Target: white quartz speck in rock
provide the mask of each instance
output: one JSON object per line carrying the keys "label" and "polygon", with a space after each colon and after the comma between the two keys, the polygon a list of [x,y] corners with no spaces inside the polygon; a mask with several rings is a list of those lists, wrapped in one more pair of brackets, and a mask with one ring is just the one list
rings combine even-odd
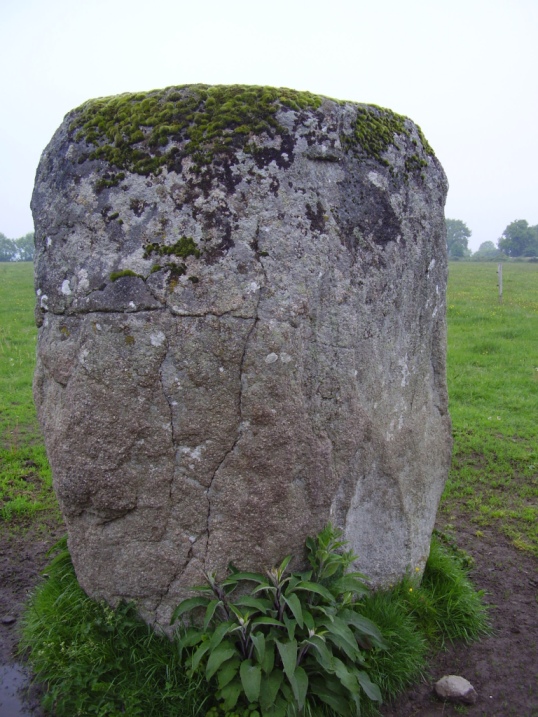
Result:
{"label": "white quartz speck in rock", "polygon": [[165,334],[161,331],[159,331],[150,335],[150,342],[152,346],[157,347],[158,347],[162,346],[165,341]]}
{"label": "white quartz speck in rock", "polygon": [[72,290],[71,289],[69,280],[65,279],[62,283],[61,288],[61,293],[67,296],[72,294]]}

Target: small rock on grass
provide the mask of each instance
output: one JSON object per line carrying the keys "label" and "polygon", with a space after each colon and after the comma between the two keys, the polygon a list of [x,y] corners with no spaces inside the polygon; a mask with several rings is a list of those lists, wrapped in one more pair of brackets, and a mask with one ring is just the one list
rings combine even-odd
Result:
{"label": "small rock on grass", "polygon": [[478,696],[476,691],[469,681],[460,676],[450,675],[441,678],[434,686],[434,690],[436,694],[440,699],[451,702],[471,705],[476,703]]}

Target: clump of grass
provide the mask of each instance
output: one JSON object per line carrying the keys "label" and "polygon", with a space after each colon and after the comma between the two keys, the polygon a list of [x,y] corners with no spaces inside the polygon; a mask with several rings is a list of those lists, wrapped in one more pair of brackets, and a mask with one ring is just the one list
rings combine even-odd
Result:
{"label": "clump of grass", "polygon": [[22,623],[21,651],[26,652],[37,680],[46,684],[43,706],[60,717],[78,715],[95,715],[99,717],[113,717],[126,714],[130,717],[172,717],[204,714],[207,695],[197,681],[188,679],[180,663],[176,646],[165,637],[157,634],[137,617],[133,606],[122,604],[116,610],[88,598],[77,582],[64,538],[56,547],[57,553],[46,571],[47,577],[34,593],[26,608]]}
{"label": "clump of grass", "polygon": [[410,613],[404,599],[395,591],[380,591],[372,594],[364,600],[361,613],[377,625],[387,645],[387,650],[374,650],[369,654],[368,665],[369,673],[373,682],[378,685],[382,693],[384,701],[390,700],[419,678],[425,672],[429,647],[428,641],[422,631],[417,629],[417,622]]}
{"label": "clump of grass", "polygon": [[431,544],[430,554],[420,586],[413,585],[411,580],[404,581],[399,588],[401,596],[405,601],[410,614],[414,618],[431,645],[436,648],[442,648],[448,642],[462,641],[468,643],[489,632],[486,606],[482,601],[483,591],[475,591],[462,564],[461,557],[451,552],[434,537]]}
{"label": "clump of grass", "polygon": [[391,700],[426,672],[428,656],[440,649],[448,642],[470,642],[488,634],[490,630],[486,608],[482,600],[483,592],[475,590],[467,575],[467,556],[456,549],[445,547],[435,535],[431,543],[430,555],[420,584],[410,576],[390,590],[376,592],[365,598],[361,612],[377,625],[389,647],[386,651],[373,649],[369,663],[369,671],[371,678],[381,689],[385,700]]}
{"label": "clump of grass", "polygon": [[[46,579],[36,590],[27,606],[23,619],[21,648],[26,654],[37,679],[47,685],[43,705],[61,717],[76,714],[108,717],[121,714],[166,717],[196,717],[220,711],[215,695],[219,686],[189,678],[176,643],[156,634],[137,618],[133,605],[120,605],[116,610],[90,600],[78,585],[65,542],[57,546],[57,554],[46,571]],[[364,597],[361,602],[360,613],[379,626],[385,644],[383,648],[365,644],[366,666],[372,680],[380,687],[384,700],[390,700],[425,673],[429,654],[448,641],[475,639],[488,631],[485,609],[467,577],[460,557],[443,546],[434,538],[422,585],[408,578],[390,591],[383,591]],[[363,716],[378,714],[375,704],[368,701],[360,708]],[[332,710],[326,706],[322,710],[325,717],[332,717]]]}

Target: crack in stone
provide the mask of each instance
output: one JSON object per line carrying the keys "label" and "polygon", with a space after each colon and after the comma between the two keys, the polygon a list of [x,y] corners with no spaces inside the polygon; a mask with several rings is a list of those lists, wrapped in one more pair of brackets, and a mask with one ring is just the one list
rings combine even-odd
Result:
{"label": "crack in stone", "polygon": [[[220,318],[228,316],[241,319],[252,319],[253,317],[251,312],[247,314],[243,314],[233,309],[219,313],[208,311],[201,311],[193,313],[180,312],[172,306],[169,306],[170,313],[174,316],[182,318],[198,318],[209,317]],[[256,315],[258,306],[256,306],[254,314]]]}
{"label": "crack in stone", "polygon": [[[163,377],[163,367],[167,360],[170,352],[170,344],[169,337],[166,336],[165,352],[158,371],[159,379],[162,393],[169,409],[171,441],[171,447],[175,466],[176,440],[174,428],[173,408],[172,403],[166,392]],[[173,468],[169,483],[168,503],[171,511],[172,505],[172,497],[175,468]],[[165,530],[163,534],[167,536],[170,519],[169,515]]]}
{"label": "crack in stone", "polygon": [[[259,321],[259,312],[263,290],[267,284],[268,280],[266,272],[264,267],[257,252],[255,251],[256,258],[262,269],[265,282],[264,286],[260,287],[253,317],[247,317],[253,320],[252,324],[246,336],[243,348],[239,369],[238,423],[237,434],[233,443],[220,462],[214,471],[206,491],[206,494],[208,506],[206,522],[207,530],[207,542],[203,561],[205,570],[206,565],[207,555],[209,550],[211,533],[210,525],[211,521],[211,490],[215,479],[219,471],[226,460],[234,451],[241,437],[243,421],[243,373],[247,350],[251,337]],[[255,237],[255,244],[256,246],[260,226],[258,221]]]}
{"label": "crack in stone", "polygon": [[242,419],[243,389],[242,391],[243,381],[243,371],[247,348],[249,342],[252,334],[259,320],[258,313],[261,297],[261,289],[260,291],[254,317],[252,319],[252,324],[246,336],[240,363],[239,373],[238,420],[237,434],[233,443],[220,462],[213,473],[208,486],[205,492],[208,504],[206,523],[207,527],[207,543],[204,558],[204,567],[206,561],[210,540],[211,504],[211,499],[210,495],[213,484],[217,474],[229,455],[232,454],[241,437],[243,420]]}

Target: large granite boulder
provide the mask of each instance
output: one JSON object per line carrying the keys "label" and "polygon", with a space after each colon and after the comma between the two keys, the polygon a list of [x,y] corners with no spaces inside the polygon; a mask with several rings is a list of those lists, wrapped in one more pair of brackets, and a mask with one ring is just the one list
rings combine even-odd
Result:
{"label": "large granite boulder", "polygon": [[146,620],[166,624],[172,609],[204,570],[222,574],[230,560],[240,568],[263,569],[293,552],[301,559],[304,540],[330,521],[341,527],[359,557],[357,567],[381,586],[424,567],[438,504],[449,466],[451,446],[445,375],[445,296],[447,265],[443,208],[448,185],[441,167],[416,124],[388,110],[281,89],[197,85],[93,100],[68,114],[41,158],[32,202],[36,234],[37,321],[40,325],[35,397],[78,579],[89,595],[109,601],[136,599]]}

